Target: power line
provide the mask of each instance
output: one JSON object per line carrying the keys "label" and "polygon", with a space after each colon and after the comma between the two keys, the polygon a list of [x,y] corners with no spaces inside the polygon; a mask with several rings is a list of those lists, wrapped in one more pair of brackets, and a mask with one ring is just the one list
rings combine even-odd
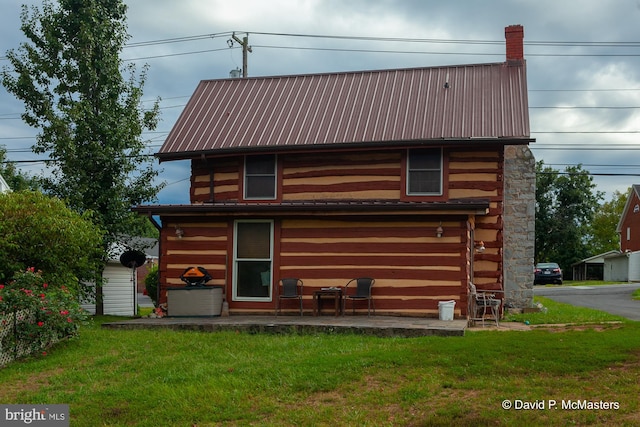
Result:
{"label": "power line", "polygon": [[224,37],[229,36],[233,33],[229,31],[227,32],[196,35],[179,37],[146,41],[138,42],[128,43],[123,47],[128,48],[144,47],[148,46],[164,44],[171,44],[175,43],[195,41],[207,39],[211,39],[222,36]]}
{"label": "power line", "polygon": [[[504,56],[504,52],[498,52],[494,53],[488,52],[463,52],[441,51],[427,51],[405,50],[392,50],[344,48],[309,47],[291,46],[262,45],[252,45],[256,48],[274,49],[297,50],[322,51],[336,52],[390,54],[432,55],[472,56]],[[563,53],[554,54],[552,53],[527,53],[527,57],[561,57],[565,58],[572,57],[640,57],[640,53],[617,53],[595,54]]]}
{"label": "power line", "polygon": [[162,58],[181,56],[196,54],[206,53],[222,51],[226,51],[230,49],[238,49],[236,48],[230,48],[225,48],[211,49],[196,51],[184,52],[180,53],[166,54],[149,56],[133,58],[126,58],[121,60],[127,62],[142,60]]}
{"label": "power line", "polygon": [[[234,33],[240,33],[269,36],[297,38],[328,39],[362,41],[416,43],[451,44],[455,44],[504,45],[504,40],[451,39],[425,38],[390,37],[370,36],[338,35],[271,32],[239,31],[226,31],[226,32],[202,34],[172,38],[152,40],[139,42],[127,43],[125,47],[130,48],[146,46],[196,41],[230,36]],[[524,46],[579,47],[614,47],[619,48],[640,47],[640,42],[600,41],[564,41],[524,40]]]}

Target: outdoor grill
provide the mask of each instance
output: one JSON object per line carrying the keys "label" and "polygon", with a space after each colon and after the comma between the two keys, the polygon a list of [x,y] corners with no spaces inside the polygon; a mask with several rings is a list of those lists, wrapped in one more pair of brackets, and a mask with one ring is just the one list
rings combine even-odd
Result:
{"label": "outdoor grill", "polygon": [[202,267],[188,267],[182,274],[179,278],[183,281],[189,286],[204,286],[211,278],[211,277],[206,269]]}
{"label": "outdoor grill", "polygon": [[204,267],[188,267],[179,277],[187,286],[167,288],[167,305],[168,315],[177,317],[208,316],[219,316],[221,313],[223,298],[223,290],[224,286],[216,285],[204,285],[213,278]]}

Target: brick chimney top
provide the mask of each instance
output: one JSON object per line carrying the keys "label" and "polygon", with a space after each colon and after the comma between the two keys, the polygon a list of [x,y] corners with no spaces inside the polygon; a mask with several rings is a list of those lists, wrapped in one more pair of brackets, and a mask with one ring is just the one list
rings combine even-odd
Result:
{"label": "brick chimney top", "polygon": [[519,65],[524,59],[524,50],[523,46],[524,30],[522,25],[512,25],[505,28],[506,48],[506,59],[508,64]]}

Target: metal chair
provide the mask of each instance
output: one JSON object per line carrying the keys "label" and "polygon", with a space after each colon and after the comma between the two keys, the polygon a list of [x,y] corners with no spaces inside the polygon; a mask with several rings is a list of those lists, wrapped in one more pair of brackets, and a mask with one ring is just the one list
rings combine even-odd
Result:
{"label": "metal chair", "polygon": [[[372,278],[357,278],[349,281],[344,288],[343,303],[343,314],[346,304],[346,300],[349,299],[352,301],[352,306],[353,314],[355,314],[355,302],[366,300],[368,304],[368,316],[371,316],[371,309],[373,306],[373,312],[375,316],[375,305],[373,301],[371,293],[372,287],[376,280]],[[355,291],[351,294],[349,294],[349,287],[352,283],[356,283]]]}
{"label": "metal chair", "polygon": [[496,293],[499,291],[491,290],[478,290],[473,283],[469,283],[469,321],[475,323],[475,321],[481,321],[484,328],[485,324],[485,320],[489,314],[491,320],[495,321],[497,327],[499,324],[501,299],[496,298]]}
{"label": "metal chair", "polygon": [[281,310],[281,300],[286,299],[298,299],[300,307],[300,316],[303,316],[303,304],[302,300],[303,292],[303,280],[296,278],[285,278],[280,280],[279,293],[277,302],[276,317]]}

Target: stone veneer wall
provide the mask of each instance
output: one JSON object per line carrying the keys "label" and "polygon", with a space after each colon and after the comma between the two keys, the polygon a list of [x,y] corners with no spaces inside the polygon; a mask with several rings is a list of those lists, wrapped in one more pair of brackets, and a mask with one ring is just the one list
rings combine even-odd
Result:
{"label": "stone veneer wall", "polygon": [[506,146],[504,152],[504,202],[503,223],[504,227],[503,236],[504,245],[503,258],[503,271],[506,308],[527,308],[533,305],[533,277],[535,241],[535,159],[528,146]]}

